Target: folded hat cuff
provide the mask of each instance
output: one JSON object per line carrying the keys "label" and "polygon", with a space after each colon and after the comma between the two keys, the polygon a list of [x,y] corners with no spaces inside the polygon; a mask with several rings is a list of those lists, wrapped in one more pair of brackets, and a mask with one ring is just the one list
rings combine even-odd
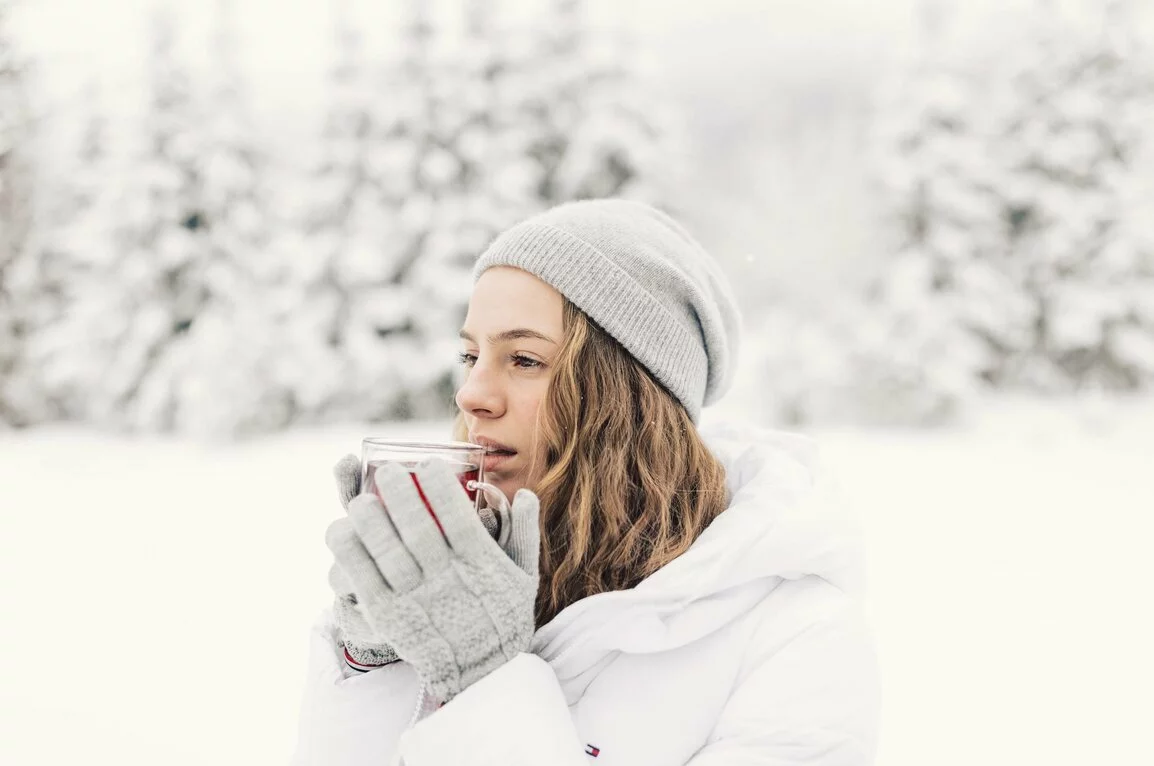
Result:
{"label": "folded hat cuff", "polygon": [[708,370],[708,360],[700,335],[688,328],[627,272],[585,240],[550,225],[533,222],[515,226],[497,238],[477,261],[474,271],[475,280],[488,268],[504,265],[523,269],[550,284],[613,337],[683,404],[693,420],[697,419],[704,399]]}

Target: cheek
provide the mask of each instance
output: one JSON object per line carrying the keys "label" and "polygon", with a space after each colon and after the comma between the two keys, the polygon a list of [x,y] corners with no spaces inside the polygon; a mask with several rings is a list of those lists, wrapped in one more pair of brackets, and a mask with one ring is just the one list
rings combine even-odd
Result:
{"label": "cheek", "polygon": [[547,405],[546,400],[546,391],[542,390],[535,395],[531,403],[528,426],[533,436],[535,451],[539,459],[543,459],[546,451],[541,431],[541,422],[545,414]]}
{"label": "cheek", "polygon": [[538,385],[526,385],[519,388],[508,400],[510,420],[515,421],[517,430],[523,438],[527,436],[535,439],[538,430],[539,420],[544,411],[545,403],[545,388]]}
{"label": "cheek", "polygon": [[548,388],[548,383],[542,383],[526,393],[525,403],[527,414],[534,424],[534,431],[537,422],[543,415],[545,411]]}
{"label": "cheek", "polygon": [[543,391],[534,392],[529,402],[529,408],[536,419],[543,411],[545,400],[545,392]]}

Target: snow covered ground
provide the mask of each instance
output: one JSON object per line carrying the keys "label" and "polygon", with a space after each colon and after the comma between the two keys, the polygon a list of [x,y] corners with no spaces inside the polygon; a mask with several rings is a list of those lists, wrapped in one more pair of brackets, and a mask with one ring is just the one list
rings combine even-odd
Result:
{"label": "snow covered ground", "polygon": [[[155,439],[114,439],[72,429],[0,434],[0,574],[3,584],[0,648],[0,762],[11,764],[285,764],[293,744],[309,623],[328,598],[323,530],[338,509],[328,467],[369,433],[441,435],[441,423],[294,432],[244,445],[213,447]],[[1150,593],[1154,582],[1154,401],[1129,405],[1009,406],[950,433],[830,432],[819,434],[865,524],[872,572],[872,609],[886,686],[880,765],[1154,763],[1154,744],[1145,733],[1154,715],[1154,612]]]}

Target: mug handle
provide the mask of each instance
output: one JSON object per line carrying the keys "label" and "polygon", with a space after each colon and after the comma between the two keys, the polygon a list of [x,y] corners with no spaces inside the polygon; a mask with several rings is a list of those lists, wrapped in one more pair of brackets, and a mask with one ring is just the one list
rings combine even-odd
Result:
{"label": "mug handle", "polygon": [[478,511],[482,521],[493,538],[500,543],[501,532],[509,526],[505,523],[509,518],[511,510],[509,502],[502,491],[492,484],[475,480],[469,480],[466,485],[470,491],[480,491],[488,503]]}

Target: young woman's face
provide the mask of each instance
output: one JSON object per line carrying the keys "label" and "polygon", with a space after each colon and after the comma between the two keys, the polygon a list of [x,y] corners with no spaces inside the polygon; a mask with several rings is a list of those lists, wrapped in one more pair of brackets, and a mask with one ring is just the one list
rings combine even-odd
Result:
{"label": "young woman's face", "polygon": [[493,267],[484,272],[474,287],[461,335],[462,349],[461,360],[467,370],[464,381],[455,398],[463,414],[470,441],[501,450],[489,453],[485,460],[485,480],[499,487],[510,500],[519,488],[535,488],[544,473],[544,451],[537,437],[537,414],[553,373],[553,361],[561,345],[563,325],[563,298],[555,289],[527,272],[511,267]]}

